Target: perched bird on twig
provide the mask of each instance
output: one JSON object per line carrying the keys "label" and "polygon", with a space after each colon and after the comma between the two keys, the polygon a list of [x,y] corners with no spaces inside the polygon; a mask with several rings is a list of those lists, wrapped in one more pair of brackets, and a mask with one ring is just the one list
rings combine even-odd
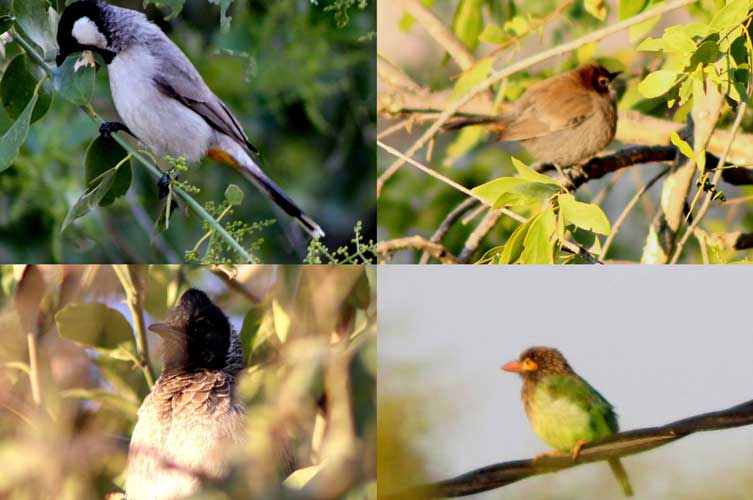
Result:
{"label": "perched bird on twig", "polygon": [[[575,460],[584,443],[608,437],[618,432],[617,417],[611,404],[582,378],[574,372],[564,357],[558,350],[545,347],[532,347],[521,354],[519,360],[512,361],[502,366],[502,370],[519,373],[523,380],[522,399],[526,413],[534,431],[545,443],[559,451],[571,453]],[[620,484],[625,496],[632,496],[633,492],[627,473],[618,458],[612,458],[607,461]]]}
{"label": "perched bird on twig", "polygon": [[184,497],[196,492],[204,481],[220,479],[228,473],[228,451],[244,438],[244,412],[234,395],[236,376],[243,366],[243,352],[238,333],[233,330],[226,316],[202,291],[192,289],[185,292],[164,323],[153,324],[149,328],[163,339],[163,372],[138,411],[138,421],[134,429],[129,449],[125,490],[129,500],[164,500]]}
{"label": "perched bird on twig", "polygon": [[582,65],[573,70],[536,83],[523,94],[513,105],[512,110],[493,117],[478,117],[458,118],[448,121],[445,130],[451,130],[473,125],[484,125],[497,134],[497,141],[518,141],[535,156],[539,161],[564,167],[577,164],[592,157],[604,149],[613,140],[616,130],[617,114],[616,107],[617,95],[612,83],[620,72],[610,72],[596,62]]}

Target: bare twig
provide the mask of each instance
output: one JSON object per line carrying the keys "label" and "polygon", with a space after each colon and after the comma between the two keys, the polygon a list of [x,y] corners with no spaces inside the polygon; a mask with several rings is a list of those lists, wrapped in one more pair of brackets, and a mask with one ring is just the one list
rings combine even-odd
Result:
{"label": "bare twig", "polygon": [[459,263],[458,259],[442,245],[439,243],[431,242],[420,236],[416,235],[377,243],[377,255],[388,256],[396,251],[409,249],[414,250],[424,251],[444,264],[455,264]]}
{"label": "bare twig", "polygon": [[150,388],[154,385],[155,378],[153,368],[149,357],[149,353],[143,309],[143,284],[140,274],[143,267],[135,265],[113,265],[112,267],[121,284],[126,295],[126,301],[132,316],[136,337],[136,346],[139,359],[139,364],[142,369],[147,383]]}
{"label": "bare twig", "polygon": [[496,224],[502,214],[497,210],[490,210],[466,240],[464,247],[458,257],[460,262],[465,263],[469,262],[473,254],[476,250],[481,242]]}
{"label": "bare twig", "polygon": [[643,195],[659,180],[669,172],[669,169],[664,169],[647,182],[646,184],[639,189],[623,210],[615,222],[610,233],[604,243],[599,258],[600,260],[604,260],[613,241],[630,212],[640,200]]}
{"label": "bare twig", "polygon": [[[431,237],[429,241],[433,243],[439,243],[444,237],[455,222],[463,216],[464,214],[479,202],[473,198],[467,198],[447,215],[435,232]],[[424,252],[421,257],[419,264],[427,264],[430,256],[431,256],[428,252]]]}
{"label": "bare twig", "polygon": [[[677,244],[674,254],[671,260],[672,264],[677,263],[687,241],[709,209],[713,196],[713,192],[708,192],[699,211],[695,216],[694,219]],[[734,141],[735,135],[741,124],[744,113],[747,108],[747,104],[743,101],[739,106],[736,117],[730,132],[729,140],[719,160],[718,168],[713,177],[712,184],[717,185],[724,171],[724,164]]]}
{"label": "bare twig", "polygon": [[521,460],[496,464],[474,470],[451,479],[417,487],[384,496],[389,500],[435,497],[458,497],[498,488],[535,475],[554,472],[586,463],[626,456],[647,451],[672,442],[694,433],[732,428],[753,424],[753,400],[724,410],[699,415],[680,420],[663,426],[639,429],[620,433],[605,439],[586,444],[576,460],[566,456]]}
{"label": "bare twig", "polygon": [[444,48],[455,61],[462,70],[466,70],[474,65],[475,61],[473,56],[462,41],[457,38],[451,30],[418,0],[403,0],[403,5],[406,12],[414,17],[419,24]]}

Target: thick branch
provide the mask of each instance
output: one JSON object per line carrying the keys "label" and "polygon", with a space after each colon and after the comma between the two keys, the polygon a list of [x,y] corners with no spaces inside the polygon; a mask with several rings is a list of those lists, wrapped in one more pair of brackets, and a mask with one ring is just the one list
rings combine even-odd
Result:
{"label": "thick branch", "polygon": [[753,400],[727,409],[699,415],[680,420],[663,426],[639,429],[620,433],[606,439],[586,444],[582,449],[578,458],[573,461],[569,456],[547,457],[538,460],[530,459],[500,463],[474,470],[451,479],[417,487],[384,497],[389,500],[395,500],[426,497],[453,497],[469,495],[501,487],[531,476],[558,471],[586,463],[605,460],[644,452],[697,432],[726,429],[753,424]]}

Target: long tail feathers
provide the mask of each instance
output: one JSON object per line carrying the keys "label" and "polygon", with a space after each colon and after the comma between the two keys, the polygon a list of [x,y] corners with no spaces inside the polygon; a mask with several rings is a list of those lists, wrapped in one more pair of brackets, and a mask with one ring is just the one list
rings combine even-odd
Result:
{"label": "long tail feathers", "polygon": [[633,497],[633,490],[628,477],[627,473],[619,459],[616,458],[608,460],[608,463],[619,483],[626,497]]}
{"label": "long tail feathers", "polygon": [[280,188],[259,169],[254,166],[249,166],[241,165],[240,170],[276,204],[287,214],[295,219],[312,238],[323,238],[325,234],[321,227],[303,212],[288,195],[283,192]]}

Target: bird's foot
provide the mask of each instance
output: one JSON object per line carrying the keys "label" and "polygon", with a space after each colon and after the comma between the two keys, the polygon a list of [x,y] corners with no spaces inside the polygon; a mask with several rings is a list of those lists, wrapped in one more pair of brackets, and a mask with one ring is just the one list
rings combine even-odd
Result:
{"label": "bird's foot", "polygon": [[547,452],[541,453],[533,457],[532,461],[538,461],[545,458],[550,458],[562,456],[562,453],[558,451],[551,451]]}
{"label": "bird's foot", "polygon": [[577,458],[578,458],[582,448],[586,442],[585,440],[579,440],[572,449],[570,453],[573,461],[577,460]]}
{"label": "bird's foot", "polygon": [[120,122],[103,122],[99,128],[99,132],[100,136],[108,139],[112,137],[112,134],[118,132],[123,131],[135,137],[135,136],[126,125]]}

